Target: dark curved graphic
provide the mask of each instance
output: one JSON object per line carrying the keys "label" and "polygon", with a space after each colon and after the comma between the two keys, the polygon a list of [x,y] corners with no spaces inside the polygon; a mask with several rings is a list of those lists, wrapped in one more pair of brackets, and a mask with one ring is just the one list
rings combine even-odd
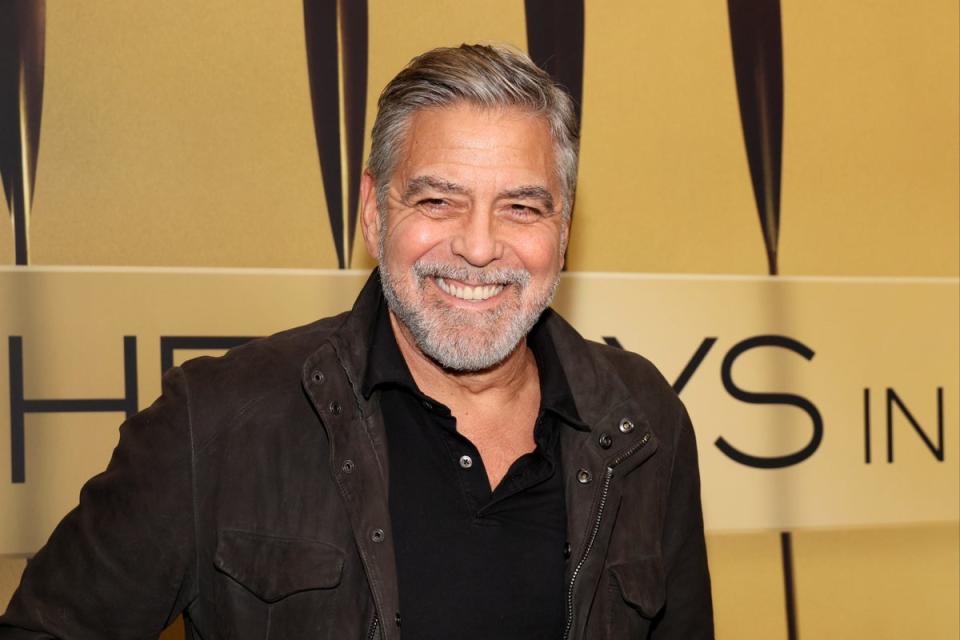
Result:
{"label": "dark curved graphic", "polygon": [[568,90],[574,100],[579,125],[581,114],[584,50],[584,0],[525,0],[525,11],[528,52],[532,60]]}
{"label": "dark curved graphic", "polygon": [[780,204],[783,108],[783,73],[781,20],[779,0],[728,0],[728,10],[737,88],[742,126],[749,165],[767,255],[769,275],[778,274],[778,241],[780,221]]}
{"label": "dark curved graphic", "polygon": [[367,0],[303,0],[304,22],[309,79],[314,127],[330,224],[340,269],[351,264],[358,212],[359,182],[361,177],[366,104],[368,33]]}
{"label": "dark curved graphic", "polygon": [[5,0],[0,6],[0,175],[7,204],[13,219],[15,252],[15,265],[27,265],[29,260],[28,241],[28,227],[32,203],[38,155],[43,97],[45,34],[45,0]]}
{"label": "dark curved graphic", "polygon": [[[533,62],[546,71],[570,93],[575,107],[578,129],[582,118],[582,103],[585,13],[583,0],[525,0],[525,16],[528,53]],[[568,269],[565,260],[563,270]]]}

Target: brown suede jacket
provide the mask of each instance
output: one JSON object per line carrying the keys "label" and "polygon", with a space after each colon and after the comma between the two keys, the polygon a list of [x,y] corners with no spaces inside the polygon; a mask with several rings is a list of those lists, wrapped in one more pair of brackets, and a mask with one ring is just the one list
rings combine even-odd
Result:
{"label": "brown suede jacket", "polygon": [[[358,390],[367,361],[367,341],[381,294],[375,272],[351,311],[236,348],[221,358],[198,358],[166,373],[162,397],[125,423],[108,469],[84,485],[79,506],[61,522],[44,548],[28,564],[20,586],[0,622],[0,638],[154,638],[182,612],[190,639],[400,639],[402,628],[388,505],[386,435],[376,393],[367,401]],[[548,310],[542,319],[555,345],[580,415],[590,430],[564,429],[561,444],[571,551],[567,579],[567,639],[690,639],[713,638],[711,596],[702,525],[696,446],[688,416],[670,387],[649,362],[629,352],[586,341],[555,313]]]}

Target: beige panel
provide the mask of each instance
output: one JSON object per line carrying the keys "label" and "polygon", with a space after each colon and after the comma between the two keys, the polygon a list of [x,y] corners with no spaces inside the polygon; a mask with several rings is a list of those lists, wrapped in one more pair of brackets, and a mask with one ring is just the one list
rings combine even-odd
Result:
{"label": "beige panel", "polygon": [[[775,529],[791,526],[832,526],[957,520],[960,515],[960,487],[956,484],[960,431],[957,414],[960,367],[960,288],[957,281],[863,281],[653,277],[593,274],[567,274],[556,305],[586,337],[616,336],[626,348],[647,354],[673,381],[706,336],[718,340],[682,394],[697,428],[707,526],[714,530]],[[0,335],[23,335],[26,397],[31,398],[116,398],[122,394],[122,335],[137,335],[140,406],[146,406],[159,390],[159,338],[164,335],[263,335],[347,308],[366,276],[365,272],[152,270],[79,272],[30,270],[0,272],[0,287],[9,294],[0,308]],[[40,505],[26,523],[12,531],[0,530],[0,551],[25,553],[35,549],[54,523],[75,502],[80,481],[104,465],[115,440],[119,414],[45,415],[27,415],[27,485],[0,485],[0,502],[23,514],[28,505]],[[720,437],[753,456],[776,456],[801,449],[811,437],[811,418],[793,406],[754,406],[732,398],[719,382],[723,358],[736,343],[750,336],[773,333],[794,337],[816,352],[811,361],[784,349],[764,348],[742,355],[732,370],[734,382],[746,390],[793,393],[810,399],[824,419],[823,441],[814,455],[801,464],[775,471],[736,464],[713,444]],[[893,387],[926,433],[937,441],[937,387],[943,387],[944,462],[937,462],[900,412],[894,413],[895,464],[885,462],[884,388]],[[864,463],[863,390],[872,389],[872,463]],[[0,475],[9,458],[9,439],[0,439]],[[0,415],[8,415],[8,394],[0,392]],[[0,367],[0,389],[8,389],[7,367]],[[0,364],[6,356],[6,341],[0,344]]]}
{"label": "beige panel", "polygon": [[[556,305],[586,337],[616,336],[627,349],[642,353],[659,366],[669,381],[675,380],[706,337],[718,339],[682,393],[697,431],[707,524],[714,529],[781,528],[791,526],[831,526],[893,522],[956,520],[960,514],[960,488],[957,484],[960,426],[957,414],[960,386],[960,289],[955,281],[888,281],[648,277],[619,274],[570,274],[564,279]],[[811,418],[795,406],[746,404],[729,395],[721,383],[722,360],[742,339],[769,334],[787,335],[815,351],[811,361],[783,348],[759,348],[739,356],[732,369],[733,382],[746,391],[789,393],[805,397],[815,405],[823,420],[823,439],[817,451],[803,463],[776,471],[737,464],[713,445],[720,436],[740,450],[758,456],[780,456],[799,450],[812,438]],[[895,464],[885,462],[885,411],[882,393],[892,386],[928,435],[936,441],[937,387],[943,388],[945,461],[935,459],[899,412],[894,413]],[[871,388],[872,463],[865,464],[863,388]]]}
{"label": "beige panel", "polygon": [[67,264],[337,266],[325,210],[310,108],[301,7],[300,3],[164,2],[114,0],[94,3],[60,2],[48,6],[44,115],[32,232],[33,264]]}
{"label": "beige panel", "polygon": [[830,274],[957,275],[960,265],[960,47],[957,28],[960,18],[957,0],[932,0],[916,3],[887,0],[867,3],[802,0],[783,3],[786,88],[781,246],[783,273]]}
{"label": "beige panel", "polygon": [[786,638],[785,606],[779,533],[753,533],[749,534],[712,534],[707,536],[708,555],[713,592],[716,637],[720,640],[762,639],[771,640]]}
{"label": "beige panel", "polygon": [[766,265],[740,128],[725,3],[676,2],[587,3],[581,165],[578,198],[568,266],[570,270],[730,273],[766,273]]}
{"label": "beige panel", "polygon": [[926,640],[955,640],[960,634],[957,604],[960,600],[960,534],[956,524],[943,526],[866,530],[807,532],[794,532],[798,622],[800,638],[869,638],[873,640],[898,640],[904,638],[922,638]]}

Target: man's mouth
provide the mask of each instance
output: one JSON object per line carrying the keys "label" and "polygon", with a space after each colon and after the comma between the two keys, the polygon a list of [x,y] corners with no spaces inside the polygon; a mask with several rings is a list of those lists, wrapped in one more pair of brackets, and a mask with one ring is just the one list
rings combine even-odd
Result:
{"label": "man's mouth", "polygon": [[498,284],[474,286],[452,281],[449,282],[443,278],[435,276],[434,280],[439,288],[445,293],[459,299],[470,301],[482,301],[493,297],[500,293],[504,288],[504,284]]}

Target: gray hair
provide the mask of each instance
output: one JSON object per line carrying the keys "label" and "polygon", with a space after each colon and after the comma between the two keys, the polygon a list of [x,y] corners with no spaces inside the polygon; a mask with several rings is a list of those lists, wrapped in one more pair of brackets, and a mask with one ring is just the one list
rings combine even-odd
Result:
{"label": "gray hair", "polygon": [[573,101],[565,90],[524,54],[504,47],[464,44],[456,48],[437,48],[416,57],[385,87],[378,100],[378,111],[372,131],[371,150],[367,166],[376,183],[377,200],[381,216],[385,215],[389,182],[398,161],[398,151],[405,143],[411,117],[418,110],[450,106],[463,102],[484,108],[519,107],[546,119],[553,139],[558,176],[564,191],[562,211],[565,220],[569,220],[575,193],[578,159],[579,133]]}

